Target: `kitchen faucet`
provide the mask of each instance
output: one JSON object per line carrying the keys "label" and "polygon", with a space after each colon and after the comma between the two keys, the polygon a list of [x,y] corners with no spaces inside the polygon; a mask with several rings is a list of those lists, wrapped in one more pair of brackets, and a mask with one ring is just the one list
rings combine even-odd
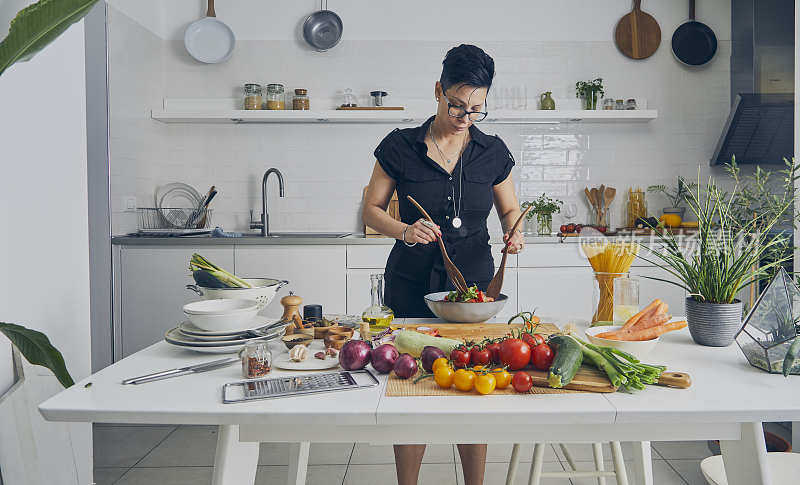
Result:
{"label": "kitchen faucet", "polygon": [[276,168],[269,168],[264,174],[262,181],[262,211],[260,224],[252,221],[252,214],[251,217],[250,229],[255,229],[261,228],[261,236],[266,237],[270,237],[269,224],[269,218],[267,202],[267,183],[270,175],[273,173],[277,176],[279,185],[279,196],[284,198],[284,179],[282,173]]}

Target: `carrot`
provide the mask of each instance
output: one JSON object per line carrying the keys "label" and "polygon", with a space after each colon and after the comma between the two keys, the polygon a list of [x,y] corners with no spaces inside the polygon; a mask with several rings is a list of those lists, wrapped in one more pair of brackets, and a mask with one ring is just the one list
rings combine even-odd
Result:
{"label": "carrot", "polygon": [[665,324],[671,319],[671,315],[660,313],[648,319],[642,319],[635,325],[626,332],[642,330]]}
{"label": "carrot", "polygon": [[602,333],[597,337],[608,338],[613,340],[640,341],[651,340],[665,333],[672,331],[681,329],[686,327],[686,321],[679,321],[677,322],[672,322],[649,328],[637,331],[620,333],[606,332],[606,334],[611,333],[614,335],[604,337]]}
{"label": "carrot", "polygon": [[660,299],[654,299],[649,305],[633,316],[625,323],[622,329],[627,329],[631,327],[637,323],[642,317],[657,309],[658,306],[662,303]]}

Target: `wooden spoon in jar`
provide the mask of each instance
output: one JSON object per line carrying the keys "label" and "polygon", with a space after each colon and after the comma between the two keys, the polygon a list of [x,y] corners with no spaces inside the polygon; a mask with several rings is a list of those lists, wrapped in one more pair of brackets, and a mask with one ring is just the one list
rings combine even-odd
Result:
{"label": "wooden spoon in jar", "polygon": [[[508,252],[508,246],[506,245],[502,252],[503,254],[500,266],[495,275],[489,284],[486,291],[486,295],[494,299],[498,298],[503,285],[504,271],[506,264]],[[516,221],[509,232],[510,236],[514,233],[532,206],[527,206]]]}

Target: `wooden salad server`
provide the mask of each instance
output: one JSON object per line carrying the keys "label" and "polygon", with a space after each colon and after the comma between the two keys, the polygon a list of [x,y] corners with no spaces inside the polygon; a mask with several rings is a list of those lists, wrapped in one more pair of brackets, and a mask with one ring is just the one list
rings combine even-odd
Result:
{"label": "wooden salad server", "polygon": [[[489,284],[486,291],[486,295],[494,299],[497,299],[502,288],[504,277],[504,272],[508,253],[506,245],[502,252],[503,254],[500,266],[495,275]],[[532,206],[527,206],[516,221],[509,232],[510,236],[514,233]]]}
{"label": "wooden salad server", "polygon": [[[441,251],[445,268],[450,279],[453,283],[456,289],[461,292],[465,292],[468,290],[468,286],[463,276],[453,262],[449,258],[441,237],[436,236],[437,241]],[[425,210],[412,196],[408,195],[407,198],[418,210],[426,220],[433,224],[436,224]]]}

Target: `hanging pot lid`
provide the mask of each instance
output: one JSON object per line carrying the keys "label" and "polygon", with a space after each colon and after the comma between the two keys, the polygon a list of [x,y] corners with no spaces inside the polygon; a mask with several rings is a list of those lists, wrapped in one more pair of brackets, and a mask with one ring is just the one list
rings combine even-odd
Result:
{"label": "hanging pot lid", "polygon": [[[327,0],[321,0],[320,5],[320,9],[307,17],[303,25],[303,37],[307,43],[319,51],[326,51],[336,46],[341,39],[343,30],[343,24],[341,18],[334,12],[327,9]],[[325,5],[323,8],[323,1]]]}

